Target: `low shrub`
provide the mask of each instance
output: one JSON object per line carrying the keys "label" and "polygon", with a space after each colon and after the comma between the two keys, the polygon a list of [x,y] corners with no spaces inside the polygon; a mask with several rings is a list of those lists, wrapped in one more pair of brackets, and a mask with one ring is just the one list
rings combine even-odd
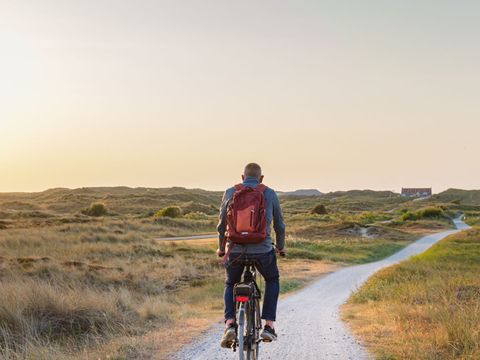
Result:
{"label": "low shrub", "polygon": [[158,211],[155,215],[158,217],[162,217],[177,218],[181,216],[182,214],[181,210],[179,207],[175,206],[169,206]]}
{"label": "low shrub", "polygon": [[363,225],[371,224],[378,221],[383,221],[392,219],[388,216],[384,216],[386,215],[384,214],[369,211],[363,213],[358,217],[358,221]]}
{"label": "low shrub", "polygon": [[438,207],[430,207],[428,208],[422,209],[415,212],[408,211],[403,214],[402,216],[402,220],[405,221],[413,221],[421,219],[436,218],[444,217],[445,215],[444,210]]}
{"label": "low shrub", "polygon": [[321,204],[317,204],[311,211],[311,213],[314,214],[324,215],[328,213],[327,209],[326,209],[325,205]]}
{"label": "low shrub", "polygon": [[107,215],[108,213],[107,207],[102,203],[92,203],[89,207],[81,211],[85,215],[97,217]]}
{"label": "low shrub", "polygon": [[414,221],[418,219],[418,217],[417,213],[414,213],[410,211],[405,211],[407,212],[403,213],[402,218],[403,221]]}
{"label": "low shrub", "polygon": [[441,208],[437,207],[429,207],[431,208],[426,208],[419,211],[419,216],[422,218],[437,218],[442,216],[443,215],[443,211]]}

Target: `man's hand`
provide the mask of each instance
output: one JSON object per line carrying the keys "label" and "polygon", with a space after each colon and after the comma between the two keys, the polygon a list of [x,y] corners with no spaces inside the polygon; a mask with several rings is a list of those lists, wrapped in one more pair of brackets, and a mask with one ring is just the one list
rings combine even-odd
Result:
{"label": "man's hand", "polygon": [[284,247],[283,249],[277,249],[277,253],[282,257],[285,257],[287,253],[287,251]]}
{"label": "man's hand", "polygon": [[225,251],[223,251],[219,249],[218,250],[217,248],[216,253],[218,257],[222,257],[225,256]]}

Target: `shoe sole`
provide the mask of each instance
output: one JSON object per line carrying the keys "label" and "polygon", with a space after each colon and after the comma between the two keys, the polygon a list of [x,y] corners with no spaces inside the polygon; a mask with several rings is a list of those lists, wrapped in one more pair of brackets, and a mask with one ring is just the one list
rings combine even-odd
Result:
{"label": "shoe sole", "polygon": [[228,332],[222,339],[220,344],[222,348],[231,348],[231,347],[235,341],[236,337],[236,334],[233,330],[232,332]]}
{"label": "shoe sole", "polygon": [[264,342],[269,342],[276,341],[277,339],[277,337],[273,335],[269,334],[265,334],[263,333],[262,332],[261,337]]}

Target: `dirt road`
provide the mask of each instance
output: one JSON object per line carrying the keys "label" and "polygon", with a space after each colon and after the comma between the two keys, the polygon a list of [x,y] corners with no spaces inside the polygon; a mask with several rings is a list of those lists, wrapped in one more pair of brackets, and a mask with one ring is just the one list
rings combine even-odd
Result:
{"label": "dirt road", "polygon": [[[276,329],[280,339],[276,342],[261,345],[259,359],[290,359],[300,360],[349,359],[354,360],[369,359],[369,355],[359,342],[351,335],[340,319],[339,308],[349,297],[352,292],[356,289],[374,273],[380,269],[394,264],[426,250],[435,243],[453,233],[468,228],[466,224],[459,220],[454,220],[458,230],[453,230],[426,236],[386,259],[377,262],[345,268],[329,275],[314,283],[303,290],[286,298],[279,303],[277,323]],[[238,358],[238,354],[226,349],[220,349],[219,343],[223,330],[223,324],[216,324],[197,342],[176,354],[173,359],[197,360],[232,359]]]}

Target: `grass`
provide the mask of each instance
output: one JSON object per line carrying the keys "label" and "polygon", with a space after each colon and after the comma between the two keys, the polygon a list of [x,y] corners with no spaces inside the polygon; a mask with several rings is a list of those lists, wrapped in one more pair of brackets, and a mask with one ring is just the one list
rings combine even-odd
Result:
{"label": "grass", "polygon": [[[108,241],[81,241],[89,237],[75,236],[61,236],[54,232],[48,236],[48,230],[44,229],[40,234],[32,235],[31,240],[15,232],[0,240],[0,275],[0,358],[12,359],[30,357],[37,353],[46,353],[46,359],[68,357],[70,353],[103,344],[116,337],[131,337],[140,336],[155,327],[161,328],[183,318],[185,311],[203,307],[214,298],[217,304],[221,298],[221,268],[212,254],[212,249],[198,249],[166,243],[160,243],[129,235],[108,235]],[[54,357],[50,352],[52,346],[57,352]]]}
{"label": "grass", "polygon": [[455,203],[463,205],[471,205],[478,206],[480,203],[480,190],[469,190],[453,189],[449,189],[441,193],[433,196],[432,200],[439,202],[444,202]]}
{"label": "grass", "polygon": [[[185,326],[199,333],[215,319],[221,319],[224,271],[214,253],[217,241],[205,240],[196,242],[180,241],[159,242],[154,238],[214,233],[221,193],[179,188],[157,189],[116,187],[112,188],[54,189],[39,193],[0,194],[0,359],[141,359],[162,358],[178,346],[191,340],[180,331]],[[353,191],[327,194],[321,197],[281,196],[288,232],[287,246],[290,252],[288,258],[280,260],[282,295],[295,291],[322,275],[345,265],[374,261],[392,254],[417,238],[421,233],[450,228],[452,224],[445,218],[402,221],[400,209],[416,211],[421,208],[417,203],[389,192]],[[107,211],[101,216],[89,216],[81,212],[95,203],[104,204]],[[154,216],[158,211],[172,206],[180,208],[181,214],[176,218]],[[309,213],[320,202],[324,204],[329,214],[318,215]]]}
{"label": "grass", "polygon": [[287,240],[287,247],[289,250],[289,257],[301,259],[320,260],[350,264],[358,264],[375,261],[386,257],[401,249],[411,242],[411,240],[403,240],[393,241],[379,238],[375,239],[352,238],[319,241],[299,240]]}
{"label": "grass", "polygon": [[442,241],[423,254],[384,270],[375,275],[356,293],[352,297],[344,310],[344,316],[350,324],[355,333],[363,339],[378,359],[480,359],[480,273],[480,227],[454,235]]}
{"label": "grass", "polygon": [[469,224],[471,226],[479,226],[480,224],[480,211],[465,211],[465,222]]}

